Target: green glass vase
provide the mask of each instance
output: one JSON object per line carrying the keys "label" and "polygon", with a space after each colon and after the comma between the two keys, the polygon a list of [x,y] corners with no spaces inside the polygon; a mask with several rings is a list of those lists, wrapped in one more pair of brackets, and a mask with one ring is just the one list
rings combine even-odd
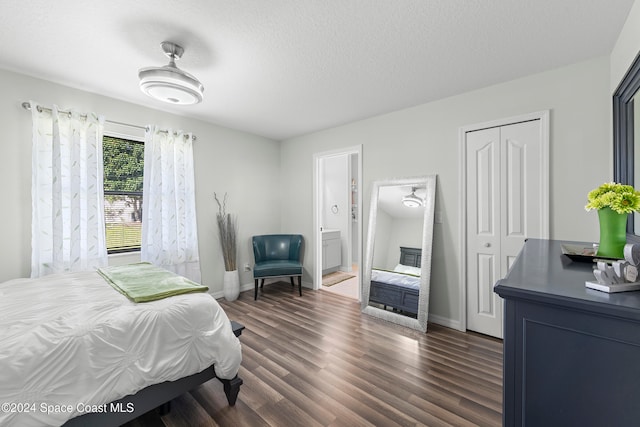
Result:
{"label": "green glass vase", "polygon": [[598,246],[597,256],[622,259],[624,258],[624,247],[626,243],[626,227],[628,214],[620,214],[614,211],[611,208],[607,207],[598,210],[600,233],[599,248]]}

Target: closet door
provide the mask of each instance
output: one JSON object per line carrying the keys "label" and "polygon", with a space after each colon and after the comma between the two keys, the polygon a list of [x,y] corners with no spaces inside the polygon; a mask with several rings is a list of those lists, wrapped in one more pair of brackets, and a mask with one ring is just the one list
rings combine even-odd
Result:
{"label": "closet door", "polygon": [[502,221],[501,226],[501,261],[500,278],[504,278],[520,251],[526,238],[542,238],[542,228],[540,218],[540,209],[542,194],[540,174],[542,161],[539,154],[541,137],[539,120],[521,123],[500,127],[502,161],[501,190]]}
{"label": "closet door", "polygon": [[497,281],[505,276],[528,237],[537,238],[543,237],[540,207],[542,198],[541,174],[543,170],[540,150],[542,142],[540,120],[533,120],[514,124],[468,132],[466,138],[467,183],[467,329],[502,338],[503,318],[503,303],[501,298],[493,292],[493,287]]}
{"label": "closet door", "polygon": [[498,296],[493,293],[493,286],[500,277],[501,244],[500,177],[501,167],[500,128],[493,128],[468,133],[466,138],[467,180],[467,329],[495,336],[502,336],[502,303]]}

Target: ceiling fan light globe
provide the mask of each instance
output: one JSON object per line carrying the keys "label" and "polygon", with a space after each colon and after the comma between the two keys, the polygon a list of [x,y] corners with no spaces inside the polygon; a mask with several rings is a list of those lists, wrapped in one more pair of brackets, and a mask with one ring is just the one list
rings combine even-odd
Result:
{"label": "ceiling fan light globe", "polygon": [[410,193],[412,194],[403,197],[402,201],[403,205],[407,207],[414,208],[423,206],[423,200],[417,196],[413,193]]}
{"label": "ceiling fan light globe", "polygon": [[191,105],[199,103],[203,100],[204,87],[195,77],[171,64],[161,67],[149,67],[140,69],[138,74],[139,80],[139,85],[142,92],[155,99],[172,104],[181,105]]}

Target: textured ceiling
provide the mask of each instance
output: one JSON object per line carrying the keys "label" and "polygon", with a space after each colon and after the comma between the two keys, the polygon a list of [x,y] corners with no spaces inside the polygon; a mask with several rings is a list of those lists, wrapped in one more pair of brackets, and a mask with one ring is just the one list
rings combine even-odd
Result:
{"label": "textured ceiling", "polygon": [[[0,67],[112,97],[280,140],[438,99],[610,53],[634,0],[185,0],[95,0],[1,0],[0,5]],[[137,73],[141,67],[166,65],[167,61],[158,44],[165,39],[184,45],[185,53],[178,66],[201,80],[205,87],[204,102],[195,106],[170,106],[146,97],[138,88]]]}

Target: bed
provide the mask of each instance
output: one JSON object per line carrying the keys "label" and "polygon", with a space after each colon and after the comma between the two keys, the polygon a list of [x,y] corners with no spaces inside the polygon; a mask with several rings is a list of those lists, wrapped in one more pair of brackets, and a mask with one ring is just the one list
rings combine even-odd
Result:
{"label": "bed", "polygon": [[36,279],[17,279],[0,284],[0,402],[0,426],[69,425],[119,425],[137,417],[212,378],[217,377],[223,382],[229,404],[233,405],[242,381],[237,375],[242,357],[238,338],[243,326],[229,321],[226,314],[211,295],[206,292],[193,292],[149,302],[135,303],[114,289],[95,271],[51,275]]}
{"label": "bed", "polygon": [[421,280],[420,276],[421,256],[422,251],[418,248],[400,247],[400,255],[399,264],[393,271],[389,271],[372,268],[369,302],[382,305],[386,309],[388,308],[411,315],[417,315]]}

